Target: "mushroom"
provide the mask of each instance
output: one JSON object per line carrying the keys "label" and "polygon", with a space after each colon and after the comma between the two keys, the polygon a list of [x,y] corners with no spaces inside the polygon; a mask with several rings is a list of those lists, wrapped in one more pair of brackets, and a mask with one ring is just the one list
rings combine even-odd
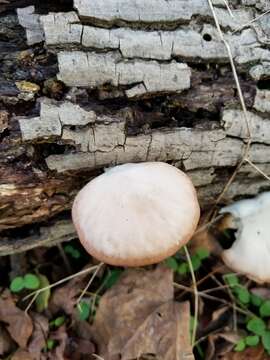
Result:
{"label": "mushroom", "polygon": [[169,164],[160,162],[145,162],[147,163],[125,164],[111,168],[104,173],[88,183],[78,194],[75,199],[72,210],[72,218],[80,240],[86,251],[99,260],[112,265],[123,266],[141,266],[156,263],[172,255],[180,248],[187,243],[193,234],[199,221],[200,211],[195,189],[191,181],[186,174]]}
{"label": "mushroom", "polygon": [[237,230],[236,235],[236,240],[230,249],[224,251],[222,255],[224,261],[229,267],[238,272],[245,274],[250,278],[260,283],[270,281],[270,192],[265,192],[253,199],[242,200],[221,209],[220,213],[230,213],[233,217],[232,227],[236,226]]}

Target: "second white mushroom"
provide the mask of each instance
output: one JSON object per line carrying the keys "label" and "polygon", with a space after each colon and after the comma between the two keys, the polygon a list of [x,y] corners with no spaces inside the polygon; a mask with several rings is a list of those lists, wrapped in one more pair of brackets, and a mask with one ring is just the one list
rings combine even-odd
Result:
{"label": "second white mushroom", "polygon": [[223,252],[223,258],[225,263],[234,270],[244,274],[258,282],[270,282],[270,192],[265,192],[253,199],[243,200],[235,203],[222,209],[220,213],[229,213],[233,216],[237,229],[236,240],[230,249]]}

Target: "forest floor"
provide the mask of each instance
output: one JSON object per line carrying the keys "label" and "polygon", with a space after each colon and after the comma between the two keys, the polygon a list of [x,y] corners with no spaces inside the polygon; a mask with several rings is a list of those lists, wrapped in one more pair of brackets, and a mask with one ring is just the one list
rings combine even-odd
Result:
{"label": "forest floor", "polygon": [[51,248],[38,248],[19,254],[1,258],[0,268],[1,276],[0,321],[0,358],[5,359],[21,360],[50,359],[58,360],[101,359],[193,359],[191,341],[195,359],[206,359],[239,360],[243,359],[262,360],[270,358],[270,333],[267,329],[270,316],[270,289],[266,286],[259,285],[243,276],[234,273],[224,265],[221,259],[222,249],[230,247],[234,238],[233,232],[226,230],[219,224],[212,228],[211,232],[203,231],[195,236],[187,252],[182,250],[161,264],[135,269],[123,269],[100,264],[88,255],[76,240]]}

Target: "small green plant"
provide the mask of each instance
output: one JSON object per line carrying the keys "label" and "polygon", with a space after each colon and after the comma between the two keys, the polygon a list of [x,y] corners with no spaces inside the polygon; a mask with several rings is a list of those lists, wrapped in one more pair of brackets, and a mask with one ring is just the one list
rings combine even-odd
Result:
{"label": "small green plant", "polygon": [[78,316],[81,321],[88,320],[89,316],[90,316],[91,308],[90,304],[84,301],[82,301],[77,305],[78,315]]}
{"label": "small green plant", "polygon": [[252,347],[256,346],[261,343],[266,351],[270,356],[270,329],[269,325],[270,311],[270,300],[264,300],[260,297],[252,293],[243,285],[241,283],[239,279],[234,273],[224,275],[224,281],[229,287],[238,305],[250,313],[255,315],[251,316],[247,316],[245,324],[246,328],[246,336],[239,341],[235,346],[234,350],[238,352],[244,351],[248,347]]}
{"label": "small green plant", "polygon": [[[167,258],[165,261],[165,264],[174,271],[182,275],[187,275],[190,271],[187,261],[179,259],[178,255],[176,254],[175,256]],[[193,270],[195,271],[199,270],[201,266],[203,261],[208,258],[210,254],[208,250],[204,248],[200,248],[196,250],[196,252],[191,257],[192,267],[193,265]]]}
{"label": "small green plant", "polygon": [[56,347],[57,343],[55,340],[51,339],[47,339],[45,349],[45,351],[50,351],[54,349]]}
{"label": "small green plant", "polygon": [[265,322],[261,318],[257,317],[253,317],[247,321],[246,326],[247,330],[249,331],[249,335],[239,341],[235,348],[235,351],[243,351],[246,347],[250,347],[257,346],[261,342],[265,350],[269,355],[270,353],[270,331],[267,326]]}
{"label": "small green plant", "polygon": [[[49,288],[39,293],[35,301],[36,308],[37,312],[41,313],[42,312],[46,309],[48,308],[48,304],[51,293],[51,291]],[[38,274],[38,277],[40,281],[40,285],[39,288],[44,288],[50,285],[50,284],[46,276],[41,274]]]}
{"label": "small green plant", "polygon": [[17,293],[23,290],[23,289],[34,290],[38,289],[40,285],[40,281],[38,276],[34,274],[30,273],[28,273],[23,277],[19,276],[14,278],[11,283],[10,286],[10,290],[15,293]]}
{"label": "small green plant", "polygon": [[[23,290],[38,290],[42,288],[46,287],[50,284],[46,276],[38,273],[37,274],[29,273],[25,274],[27,275],[15,277],[11,282],[10,286],[10,290],[14,293],[18,293],[22,291]],[[43,312],[48,306],[48,302],[51,294],[50,289],[47,289],[39,293],[35,300],[35,303],[37,312]]]}
{"label": "small green plant", "polygon": [[81,256],[81,255],[80,251],[73,246],[74,245],[69,244],[64,247],[64,251],[69,255],[75,259],[79,259]]}
{"label": "small green plant", "polygon": [[120,269],[113,269],[111,270],[109,269],[103,282],[102,285],[106,289],[108,289],[112,287],[118,280],[123,271]]}
{"label": "small green plant", "polygon": [[57,328],[63,325],[66,321],[66,317],[64,316],[60,316],[50,321],[49,325],[51,326],[49,327]]}
{"label": "small green plant", "polygon": [[[190,316],[190,322],[189,326],[190,336],[190,340],[192,337],[192,335],[195,323],[194,316]],[[201,344],[197,344],[195,347],[197,351],[199,356],[201,356],[199,357],[203,359],[205,358],[204,353],[200,345]]]}

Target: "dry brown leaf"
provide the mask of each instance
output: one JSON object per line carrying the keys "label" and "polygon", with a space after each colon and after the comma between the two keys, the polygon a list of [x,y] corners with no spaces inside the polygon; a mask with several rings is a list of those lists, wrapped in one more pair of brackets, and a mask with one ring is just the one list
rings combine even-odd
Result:
{"label": "dry brown leaf", "polygon": [[34,360],[34,359],[31,354],[28,351],[20,349],[16,351],[12,356],[11,360]]}
{"label": "dry brown leaf", "polygon": [[70,337],[69,336],[67,345],[65,351],[65,356],[73,360],[81,360],[83,356],[87,356],[87,359],[90,359],[90,355],[94,353],[95,351],[95,347],[93,343],[91,341],[75,337]]}
{"label": "dry brown leaf", "polygon": [[49,329],[48,319],[45,317],[39,314],[35,313],[31,314],[33,321],[34,325],[34,329],[29,343],[28,350],[31,354],[35,360],[39,360],[41,356],[42,349],[44,348],[46,344],[46,340],[48,335]]}
{"label": "dry brown leaf", "polygon": [[[133,336],[128,340],[121,352],[121,359],[124,360],[134,359],[146,353],[156,354],[158,359],[169,360],[178,360],[181,356],[185,359],[192,359],[193,357],[189,340],[189,303],[177,303],[172,301],[158,307],[148,316],[135,332]],[[152,330],[153,332],[151,337]]]}
{"label": "dry brown leaf", "polygon": [[223,306],[223,307],[216,309],[218,310],[213,311],[212,316],[211,314],[212,322],[219,320],[227,311],[228,311],[229,307],[230,306]]}
{"label": "dry brown leaf", "polygon": [[10,352],[12,348],[15,344],[12,340],[10,336],[3,326],[1,324],[0,327],[0,356],[4,355],[6,353]]}
{"label": "dry brown leaf", "polygon": [[202,248],[206,249],[212,254],[216,255],[220,255],[222,251],[222,249],[216,238],[211,232],[207,230],[203,230],[195,234],[192,238],[190,244],[192,253],[193,251],[194,253],[197,249]]}
{"label": "dry brown leaf", "polygon": [[248,348],[245,350],[241,352],[230,352],[223,356],[224,357],[219,357],[220,360],[269,360],[270,358],[270,356],[266,354],[262,346],[259,346],[254,348],[252,347]]}
{"label": "dry brown leaf", "polygon": [[14,340],[21,348],[25,348],[33,330],[33,325],[31,320],[29,316],[23,311],[16,306],[14,301],[9,291],[5,290],[1,295],[0,300],[0,321],[7,323],[7,329],[9,333]]}
{"label": "dry brown leaf", "polygon": [[181,304],[173,301],[173,274],[170,269],[160,266],[154,270],[148,271],[141,269],[134,269],[125,271],[119,280],[117,284],[107,291],[100,301],[93,327],[93,332],[96,341],[99,347],[99,354],[107,360],[119,359],[120,355],[122,360],[126,360],[138,358],[143,354],[148,353],[155,354],[155,358],[162,360],[178,360],[182,358],[188,360],[194,359],[190,345],[189,334],[189,304],[185,303]]}
{"label": "dry brown leaf", "polygon": [[56,348],[51,351],[48,355],[47,360],[63,360],[65,359],[64,354],[67,342],[67,338],[68,338],[65,325],[62,326],[57,329],[57,330],[50,334],[50,339],[55,340],[57,343],[58,344]]}
{"label": "dry brown leaf", "polygon": [[221,332],[214,334],[210,334],[208,337],[208,341],[207,354],[206,356],[207,360],[218,359],[225,354],[229,352],[231,353],[232,349],[236,346],[234,345],[243,337],[238,333],[237,333],[230,331],[226,331],[228,332]]}
{"label": "dry brown leaf", "polygon": [[[81,291],[85,285],[85,280],[89,274],[86,274],[82,276],[76,277],[70,281],[65,285],[59,288],[55,289],[50,299],[49,304],[49,310],[54,314],[60,311],[64,311],[66,314],[71,315],[74,313],[74,306],[76,305],[78,297]],[[88,265],[84,268],[89,267]]]}

